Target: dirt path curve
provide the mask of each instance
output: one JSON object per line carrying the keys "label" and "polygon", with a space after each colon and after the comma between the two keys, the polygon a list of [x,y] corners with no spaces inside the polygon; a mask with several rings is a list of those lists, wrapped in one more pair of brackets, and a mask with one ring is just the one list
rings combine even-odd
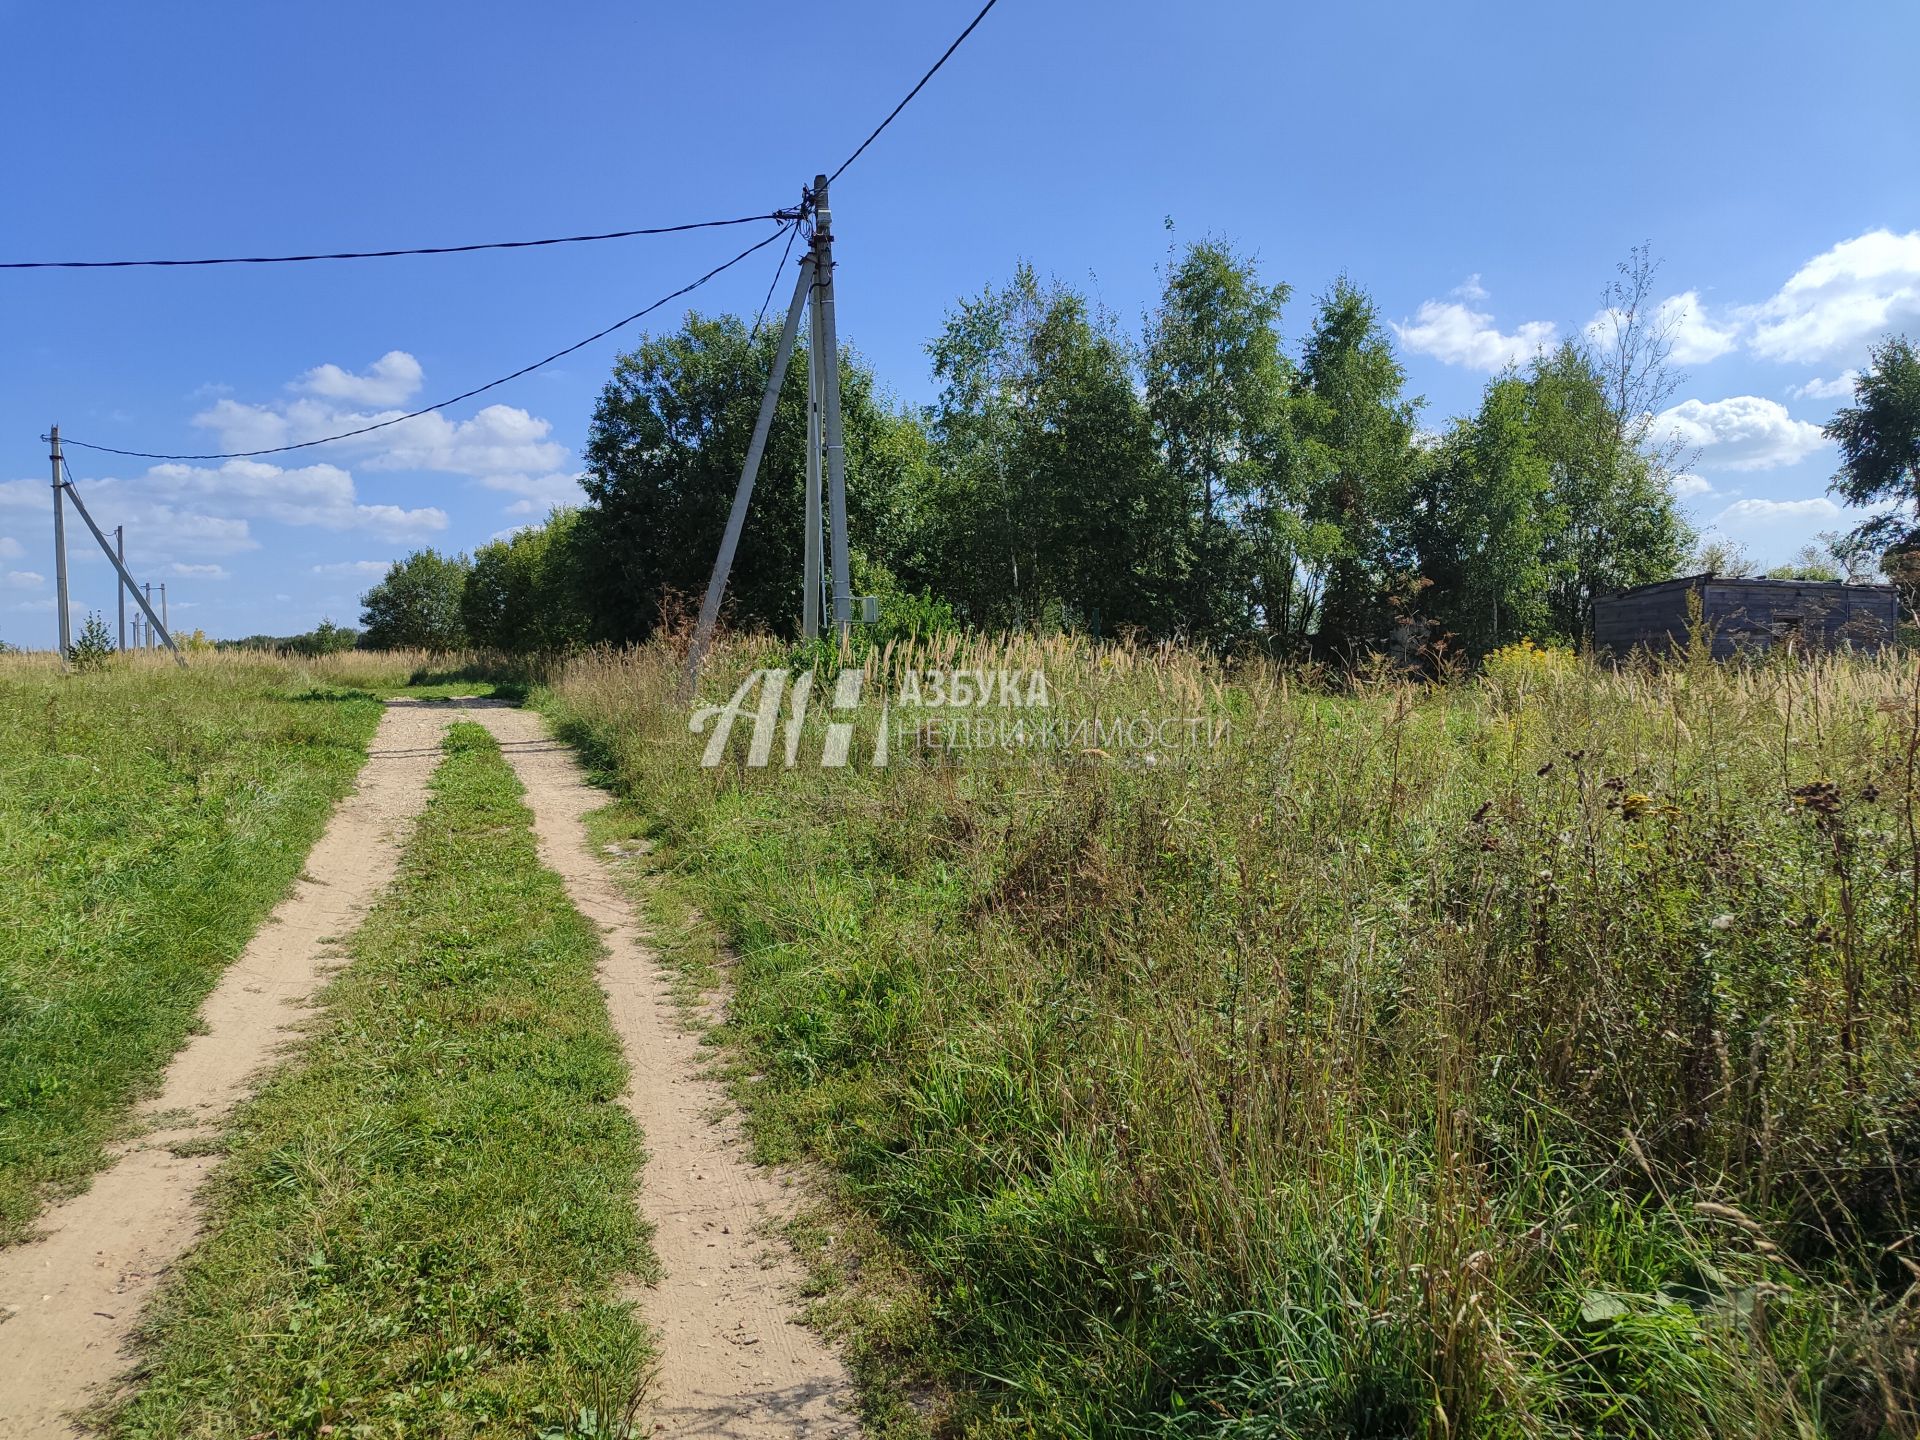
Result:
{"label": "dirt path curve", "polygon": [[296,884],[210,993],[199,1013],[203,1026],[172,1059],[159,1094],[137,1112],[154,1128],[124,1145],[87,1191],[44,1214],[39,1239],[0,1252],[0,1437],[38,1440],[80,1433],[64,1417],[100,1396],[130,1362],[122,1347],[159,1278],[191,1245],[199,1230],[195,1191],[215,1163],[214,1155],[182,1153],[215,1136],[253,1077],[300,1023],[303,1007],[336,964],[326,942],[348,934],[395,874],[408,822],[423,809],[443,730],[458,715],[455,707],[402,700],[388,704],[353,792],[338,805]]}
{"label": "dirt path curve", "polygon": [[774,1174],[749,1162],[731,1120],[723,1088],[699,1076],[704,1048],[686,1029],[627,898],[592,847],[582,818],[608,801],[589,784],[569,748],[550,738],[541,716],[528,711],[490,708],[471,712],[492,731],[526,791],[543,863],[560,875],[576,908],[603,927],[608,953],[599,974],[633,1078],[625,1103],[642,1129],[649,1156],[640,1193],[665,1278],[641,1298],[661,1345],[660,1367],[648,1398],[655,1436],[808,1440],[856,1436],[851,1386],[839,1361],[820,1338],[793,1318],[798,1272],[783,1246],[761,1234],[766,1221],[788,1214],[791,1199]]}

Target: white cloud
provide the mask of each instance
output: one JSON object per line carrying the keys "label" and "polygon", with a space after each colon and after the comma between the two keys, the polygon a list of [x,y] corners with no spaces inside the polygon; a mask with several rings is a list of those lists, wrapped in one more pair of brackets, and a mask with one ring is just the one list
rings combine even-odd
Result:
{"label": "white cloud", "polygon": [[291,526],[364,531],[388,538],[410,538],[443,530],[448,522],[445,512],[435,507],[412,508],[359,502],[351,472],[323,463],[288,469],[254,460],[228,460],[215,469],[193,467],[180,463],[164,463],[151,468],[145,483],[170,500],[190,500],[212,512],[246,515]]}
{"label": "white cloud", "polygon": [[1675,498],[1686,499],[1713,496],[1716,492],[1712,484],[1703,477],[1693,473],[1685,473],[1672,477],[1671,486]]}
{"label": "white cloud", "polygon": [[1696,291],[1689,290],[1664,300],[1656,311],[1656,324],[1669,330],[1672,342],[1671,359],[1682,365],[1706,363],[1733,349],[1738,341],[1738,325],[1731,323],[1715,324],[1710,318]]}
{"label": "white cloud", "polygon": [[1750,527],[1756,525],[1768,526],[1789,523],[1800,525],[1830,527],[1848,514],[1841,506],[1823,495],[1803,499],[1775,500],[1751,497],[1734,502],[1715,517],[1714,524]]}
{"label": "white cloud", "polygon": [[1815,377],[1788,392],[1792,398],[1814,400],[1838,399],[1851,396],[1859,371],[1849,369],[1829,381]]}
{"label": "white cloud", "polygon": [[1711,402],[1689,399],[1659,414],[1652,423],[1655,436],[1677,440],[1685,449],[1698,449],[1700,462],[1706,468],[1735,471],[1766,469],[1794,463],[1820,448],[1825,442],[1819,426],[1793,419],[1779,402],[1755,396],[1738,396]]}
{"label": "white cloud", "polygon": [[369,470],[415,469],[439,471],[477,478],[542,474],[560,469],[568,457],[568,448],[548,438],[552,424],[520,408],[497,404],[485,407],[468,420],[455,422],[435,413],[392,427],[383,442],[382,453],[366,462]]}
{"label": "white cloud", "polygon": [[24,548],[19,542],[8,536],[0,536],[0,559],[13,559],[18,558],[24,554]]}
{"label": "white cloud", "polygon": [[333,562],[311,566],[313,575],[377,578],[384,576],[391,567],[392,562],[377,560]]}
{"label": "white cloud", "polygon": [[1461,301],[1429,300],[1422,302],[1411,321],[1395,323],[1393,327],[1406,348],[1450,364],[1491,372],[1525,361],[1554,342],[1557,328],[1549,321],[1523,321],[1512,335],[1499,331],[1491,315],[1474,309]]}
{"label": "white cloud", "polygon": [[232,578],[230,572],[220,565],[211,563],[193,564],[174,562],[167,568],[170,575],[176,578],[192,578],[222,581]]}
{"label": "white cloud", "polygon": [[[1714,322],[1696,291],[1690,290],[1665,298],[1655,307],[1651,318],[1655,328],[1666,335],[1671,345],[1670,358],[1674,363],[1684,365],[1707,363],[1734,349],[1739,342],[1740,326],[1737,319]],[[1585,328],[1586,337],[1597,346],[1607,347],[1624,320],[1624,311],[1612,308],[1599,311]]]}
{"label": "white cloud", "polygon": [[1453,297],[1469,301],[1477,301],[1489,298],[1489,293],[1481,283],[1481,275],[1477,272],[1468,277],[1450,292]]}
{"label": "white cloud", "polygon": [[1889,330],[1920,321],[1920,230],[1900,234],[1881,228],[1840,243],[1803,264],[1775,295],[1745,313],[1751,324],[1749,346],[1756,354],[1771,360],[1812,362],[1834,357],[1854,358],[1866,343]]}
{"label": "white cloud", "polygon": [[45,583],[45,577],[38,573],[27,571],[12,571],[5,574],[4,583],[10,589],[37,589]]}
{"label": "white cloud", "polygon": [[417,360],[406,352],[394,349],[380,358],[363,374],[357,375],[331,363],[325,363],[310,370],[289,387],[300,392],[353,405],[361,405],[379,408],[397,406],[414,396],[421,387],[423,372]]}

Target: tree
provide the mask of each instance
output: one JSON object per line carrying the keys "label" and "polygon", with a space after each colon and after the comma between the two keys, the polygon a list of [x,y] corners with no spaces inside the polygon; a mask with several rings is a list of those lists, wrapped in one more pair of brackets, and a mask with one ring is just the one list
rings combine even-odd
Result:
{"label": "tree", "polygon": [[74,667],[81,670],[95,670],[107,664],[115,650],[113,639],[99,612],[89,612],[79,634],[70,645],[67,658]]}
{"label": "tree", "polygon": [[1545,502],[1554,513],[1541,529],[1550,587],[1551,634],[1576,641],[1590,632],[1593,597],[1676,574],[1694,538],[1674,503],[1666,460],[1648,447],[1651,429],[1616,409],[1620,403],[1637,404],[1635,385],[1659,384],[1643,362],[1631,370],[1638,378],[1621,391],[1618,371],[1611,380],[1589,351],[1570,343],[1534,360],[1528,372],[1528,410],[1535,452],[1548,464],[1551,480]]}
{"label": "tree", "polygon": [[552,513],[544,525],[523,528],[504,539],[492,541],[476,550],[463,594],[461,610],[464,627],[474,645],[513,652],[561,651],[584,642],[589,632],[588,608],[582,589],[581,544],[584,534],[580,511],[565,508]]}
{"label": "tree", "polygon": [[1056,282],[1043,286],[1031,266],[1020,265],[1009,284],[962,303],[929,348],[942,389],[929,414],[935,456],[916,505],[915,539],[905,578],[933,587],[979,625],[1021,625],[1047,617],[1159,629],[1169,623],[1171,602],[1155,564],[1159,539],[1178,517],[1168,508],[1125,344],[1082,295]]}
{"label": "tree", "polygon": [[1262,283],[1254,260],[1238,256],[1225,242],[1209,239],[1191,245],[1167,272],[1159,307],[1149,319],[1144,352],[1147,405],[1165,466],[1182,504],[1185,532],[1168,547],[1185,628],[1197,635],[1222,641],[1252,629],[1256,604],[1284,627],[1291,600],[1294,559],[1293,530],[1285,521],[1298,511],[1279,460],[1286,447],[1287,399],[1294,371],[1281,347],[1278,326],[1288,287]]}
{"label": "tree", "polygon": [[1321,300],[1304,351],[1292,409],[1299,494],[1303,495],[1310,549],[1303,557],[1310,586],[1302,617],[1312,610],[1312,588],[1319,589],[1316,647],[1333,659],[1349,660],[1384,641],[1391,616],[1390,595],[1408,580],[1401,555],[1418,457],[1414,446],[1416,401],[1403,397],[1404,376],[1371,298],[1343,276]]}
{"label": "tree", "polygon": [[1457,424],[1425,466],[1410,520],[1421,577],[1429,583],[1420,599],[1425,610],[1470,653],[1477,656],[1521,636],[1545,640],[1553,632],[1544,533],[1556,518],[1548,502],[1553,474],[1547,459],[1539,453],[1530,416],[1528,383],[1509,372],[1489,383],[1476,416]]}
{"label": "tree", "polygon": [[1855,506],[1888,505],[1892,508],[1861,523],[1848,539],[1853,546],[1876,553],[1907,552],[1920,543],[1920,527],[1915,524],[1916,505],[1920,505],[1920,353],[1906,336],[1888,337],[1872,350],[1870,368],[1854,382],[1854,404],[1841,408],[1825,428],[1825,436],[1840,446],[1842,466],[1830,484],[1829,491]]}
{"label": "tree", "polygon": [[[582,578],[594,637],[618,642],[646,638],[675,605],[704,593],[740,474],[778,339],[773,329],[751,330],[739,316],[689,317],[678,332],[650,338],[618,360],[596,406],[586,451],[588,504],[579,537]],[[736,624],[791,629],[799,614],[803,540],[807,368],[805,346],[796,345],[780,395],[729,585],[729,613]],[[903,542],[902,479],[925,460],[925,443],[914,420],[885,404],[870,369],[846,352],[839,357],[850,542],[890,566]]]}
{"label": "tree", "polygon": [[386,576],[363,595],[361,647],[373,649],[416,648],[444,651],[460,648],[467,640],[461,621],[461,600],[470,564],[465,556],[448,556],[430,548],[415,552],[391,565]]}

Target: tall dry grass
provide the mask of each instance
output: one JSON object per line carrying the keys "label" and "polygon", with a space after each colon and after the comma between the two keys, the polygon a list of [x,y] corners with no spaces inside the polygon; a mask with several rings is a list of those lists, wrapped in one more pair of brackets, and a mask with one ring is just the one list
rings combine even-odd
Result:
{"label": "tall dry grass", "polygon": [[[556,678],[554,708],[655,820],[671,871],[738,947],[728,1034],[765,1080],[748,1093],[761,1144],[820,1157],[917,1263],[941,1320],[918,1344],[958,1379],[949,1424],[976,1433],[1282,1436],[1913,1435],[1920,1421],[1913,1185],[1920,1180],[1920,1107],[1913,1023],[1920,958],[1920,679],[1909,657],[1786,659],[1735,669],[1696,655],[1617,671],[1523,651],[1448,685],[1366,676],[1335,694],[1311,674],[1220,665],[1180,648],[949,639],[864,659],[875,685],[917,668],[1046,669],[1058,714],[1226,717],[1226,746],[1152,757],[1095,746],[1017,755],[893,750],[888,768],[820,769],[816,727],[796,768],[745,766],[743,722],[726,765],[702,770],[667,648],[581,657]],[[781,651],[741,642],[709,664],[708,700]]]}

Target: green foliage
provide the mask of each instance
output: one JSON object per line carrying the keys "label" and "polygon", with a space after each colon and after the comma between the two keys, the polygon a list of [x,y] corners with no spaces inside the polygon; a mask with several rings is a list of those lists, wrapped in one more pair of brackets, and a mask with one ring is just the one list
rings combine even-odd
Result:
{"label": "green foliage", "polygon": [[1915,505],[1920,505],[1920,352],[1906,336],[1888,337],[1873,349],[1869,368],[1854,384],[1854,404],[1841,408],[1825,428],[1826,438],[1840,445],[1842,464],[1829,489],[1852,505],[1890,504],[1895,507],[1860,524],[1852,538],[1859,544],[1876,551],[1913,546],[1920,538],[1914,522]]}
{"label": "green foliage", "polygon": [[288,671],[264,660],[212,657],[192,670],[110,667],[76,691],[22,660],[0,669],[0,875],[0,1050],[0,1242],[19,1238],[46,1195],[76,1187],[97,1167],[132,1098],[146,1089],[187,1034],[200,1001],[296,876],[332,805],[351,785],[381,708],[365,691],[287,690]]}
{"label": "green foliage", "polygon": [[363,595],[362,632],[359,643],[374,649],[414,648],[445,651],[460,649],[467,642],[462,620],[462,599],[471,564],[465,556],[444,555],[428,547],[393,563],[386,576]]}
{"label": "green foliage", "polygon": [[1211,239],[1192,244],[1166,272],[1160,306],[1150,318],[1142,359],[1148,408],[1168,479],[1180,505],[1158,517],[1173,532],[1159,537],[1154,551],[1171,569],[1179,625],[1189,633],[1218,643],[1245,633],[1255,625],[1255,605],[1285,610],[1284,594],[1295,562],[1294,550],[1276,518],[1292,511],[1298,498],[1287,483],[1287,401],[1294,369],[1280,347],[1279,322],[1289,287],[1262,283],[1254,261],[1240,257],[1224,242]]}
{"label": "green foliage", "polygon": [[[770,328],[754,334],[741,318],[693,316],[674,334],[653,337],[620,359],[596,406],[586,451],[588,508],[580,544],[594,639],[638,640],[697,603],[708,582],[779,338]],[[797,345],[787,371],[729,585],[729,619],[738,626],[791,630],[799,616],[803,541],[807,366],[805,345]],[[888,408],[869,369],[850,352],[839,356],[850,534],[855,544],[885,561],[900,552],[904,482],[924,463],[924,442],[914,421]]]}
{"label": "green foliage", "polygon": [[477,550],[462,594],[461,615],[467,638],[481,648],[513,653],[565,651],[585,643],[589,634],[589,602],[583,586],[587,568],[583,547],[585,533],[580,510],[563,508],[552,513],[543,525],[527,527],[502,540],[491,541]]}
{"label": "green foliage", "polygon": [[70,646],[67,658],[74,667],[83,671],[98,670],[109,662],[116,650],[114,640],[99,612],[89,612],[79,635]]}
{"label": "green foliage", "polygon": [[[618,1412],[638,1390],[646,1346],[618,1280],[652,1269],[631,1196],[642,1151],[633,1121],[617,1103],[627,1075],[593,970],[603,950],[594,926],[571,907],[558,878],[541,866],[518,784],[484,729],[454,725],[429,804],[395,884],[352,941],[352,963],[325,993],[319,1030],[238,1116],[214,1187],[208,1232],[147,1322],[144,1388],[117,1417],[114,1434],[570,1434],[587,1390]],[[620,1434],[617,1412],[589,1433]]]}
{"label": "green foliage", "polygon": [[1173,613],[1159,561],[1179,514],[1161,488],[1145,413],[1134,392],[1128,351],[1108,318],[1095,312],[1084,296],[1057,282],[1043,286],[1033,268],[1022,265],[1004,290],[990,287],[952,312],[930,349],[941,390],[929,417],[935,449],[911,517],[917,522],[913,551],[899,561],[902,574],[947,599],[972,625],[1037,625],[1048,613],[1075,615],[1083,626],[1167,628]]}
{"label": "green foliage", "polygon": [[1405,377],[1371,298],[1344,277],[1321,299],[1303,354],[1300,382],[1292,409],[1298,441],[1296,485],[1314,541],[1307,555],[1310,597],[1316,593],[1315,649],[1330,658],[1346,662],[1383,643],[1394,613],[1392,601],[1409,583],[1397,551],[1417,464],[1413,442],[1418,402],[1403,398]]}

